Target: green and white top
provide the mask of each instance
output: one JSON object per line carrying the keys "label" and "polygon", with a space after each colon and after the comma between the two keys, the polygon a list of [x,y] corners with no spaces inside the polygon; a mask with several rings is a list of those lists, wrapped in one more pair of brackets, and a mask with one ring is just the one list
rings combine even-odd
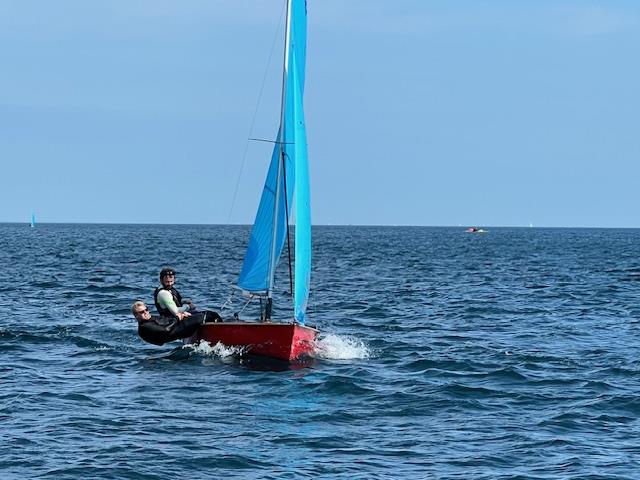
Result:
{"label": "green and white top", "polygon": [[181,307],[177,306],[170,291],[161,288],[157,295],[157,301],[160,307],[164,308],[168,310],[176,317],[179,312],[181,313],[186,312],[190,307],[187,303]]}

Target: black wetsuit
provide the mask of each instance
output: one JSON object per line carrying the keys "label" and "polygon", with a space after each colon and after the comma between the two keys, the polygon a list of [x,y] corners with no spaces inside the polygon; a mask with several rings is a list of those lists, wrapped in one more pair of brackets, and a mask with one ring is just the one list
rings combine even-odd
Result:
{"label": "black wetsuit", "polygon": [[199,326],[205,323],[219,322],[223,320],[218,313],[211,311],[205,311],[203,312],[195,313],[181,320],[174,318],[152,316],[150,320],[138,322],[138,334],[146,342],[156,345],[162,345],[168,342],[178,339],[190,338],[197,330]]}

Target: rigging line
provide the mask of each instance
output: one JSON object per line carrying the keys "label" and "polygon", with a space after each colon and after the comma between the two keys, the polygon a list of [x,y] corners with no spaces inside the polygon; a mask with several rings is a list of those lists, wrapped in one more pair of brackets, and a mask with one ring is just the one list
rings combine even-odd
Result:
{"label": "rigging line", "polygon": [[235,290],[232,290],[226,301],[219,307],[220,312],[221,311],[225,310],[226,307],[232,303],[234,295],[235,295]]}
{"label": "rigging line", "polygon": [[281,145],[292,145],[295,143],[293,142],[281,142],[276,140],[262,139],[254,138],[250,138],[247,140],[254,141],[263,142],[276,144]]}
{"label": "rigging line", "polygon": [[290,233],[289,212],[288,198],[287,191],[287,183],[285,157],[288,157],[283,148],[282,153],[282,164],[283,174],[284,192],[285,210],[287,242],[288,264],[289,269],[290,289],[290,293],[293,298],[294,294],[293,287],[292,261],[291,260]]}
{"label": "rigging line", "polygon": [[[277,28],[275,32],[269,57],[265,68],[256,106],[250,126],[249,135],[253,132],[254,127],[264,90],[269,66],[271,62],[281,28],[285,10],[286,10],[286,2],[285,0],[281,13]],[[247,139],[242,157],[240,170],[237,179],[227,220],[227,224],[230,224],[233,211],[236,202],[240,181],[244,170],[250,139]]]}

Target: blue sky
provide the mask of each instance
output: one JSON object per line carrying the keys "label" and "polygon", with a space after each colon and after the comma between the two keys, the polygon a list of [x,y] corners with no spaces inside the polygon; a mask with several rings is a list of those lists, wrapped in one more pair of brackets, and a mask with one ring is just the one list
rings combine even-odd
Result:
{"label": "blue sky", "polygon": [[[640,5],[637,1],[453,0],[309,0],[308,57],[305,100],[312,181],[313,224],[565,226],[639,227],[638,202],[640,171],[640,68],[636,53],[640,44]],[[33,210],[41,222],[252,223],[270,155],[270,145],[247,141],[247,137],[272,138],[278,126],[282,0],[59,0],[55,2],[0,0],[0,155],[4,188],[0,189],[0,221],[28,221]]]}

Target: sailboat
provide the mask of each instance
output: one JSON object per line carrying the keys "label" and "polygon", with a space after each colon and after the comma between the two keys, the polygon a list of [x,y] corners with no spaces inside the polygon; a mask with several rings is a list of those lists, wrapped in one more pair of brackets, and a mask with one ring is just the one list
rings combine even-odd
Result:
{"label": "sailboat", "polygon": [[33,212],[31,216],[30,227],[33,228],[35,227],[35,215]]}
{"label": "sailboat", "polygon": [[[189,342],[194,343],[205,340],[212,344],[219,342],[227,346],[240,346],[248,353],[290,361],[312,354],[317,330],[305,325],[310,285],[311,257],[311,232],[309,178],[306,137],[303,106],[303,96],[305,75],[307,14],[306,0],[287,0],[280,123],[260,202],[237,284],[244,295],[260,301],[260,321],[228,321],[203,325]],[[294,272],[289,261],[289,282],[293,298],[292,318],[286,321],[277,321],[272,318],[276,267],[285,245],[289,246],[289,216],[295,203]]]}

